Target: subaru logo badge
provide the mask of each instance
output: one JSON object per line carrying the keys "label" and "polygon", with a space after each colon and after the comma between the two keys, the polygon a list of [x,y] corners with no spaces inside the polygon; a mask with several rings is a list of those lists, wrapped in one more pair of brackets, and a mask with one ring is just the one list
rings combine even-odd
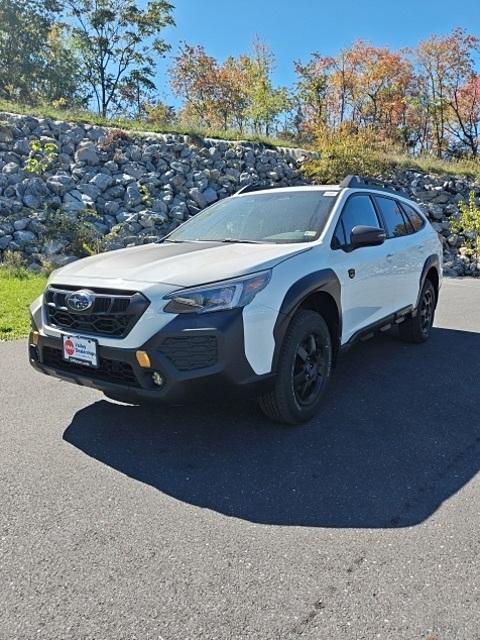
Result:
{"label": "subaru logo badge", "polygon": [[80,313],[87,311],[92,308],[95,298],[94,294],[90,291],[86,290],[81,290],[67,294],[65,298],[65,302],[67,306],[71,311]]}

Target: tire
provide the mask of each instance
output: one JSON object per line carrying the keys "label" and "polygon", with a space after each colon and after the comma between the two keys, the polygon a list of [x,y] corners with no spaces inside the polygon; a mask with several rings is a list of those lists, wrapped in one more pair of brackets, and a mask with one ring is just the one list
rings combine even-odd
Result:
{"label": "tire", "polygon": [[436,296],[435,289],[430,279],[427,279],[424,284],[420,295],[419,302],[416,314],[412,316],[399,325],[399,335],[401,340],[411,343],[423,343],[429,338],[434,319],[436,303]]}
{"label": "tire", "polygon": [[264,414],[273,421],[293,425],[308,421],[314,416],[319,407],[331,374],[332,364],[332,340],[328,326],[323,317],[314,311],[306,310],[299,310],[292,319],[281,347],[275,384],[272,390],[257,399]]}

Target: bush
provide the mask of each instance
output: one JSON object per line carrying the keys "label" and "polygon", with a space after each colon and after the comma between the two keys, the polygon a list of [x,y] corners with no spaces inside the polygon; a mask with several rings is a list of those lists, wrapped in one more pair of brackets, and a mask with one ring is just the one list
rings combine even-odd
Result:
{"label": "bush", "polygon": [[459,206],[460,214],[458,218],[452,218],[450,224],[451,230],[455,233],[460,233],[464,235],[465,239],[465,246],[469,249],[474,260],[475,266],[478,262],[480,257],[480,210],[476,200],[475,192],[471,190],[468,202],[460,201]]}
{"label": "bush", "polygon": [[346,127],[336,132],[320,131],[317,136],[316,150],[319,154],[320,158],[307,161],[304,166],[304,173],[310,179],[319,184],[336,184],[348,175],[361,175],[373,177],[379,177],[394,167],[394,162],[388,157],[386,143],[377,140],[374,132],[370,130],[362,131],[355,131],[350,128]]}
{"label": "bush", "polygon": [[27,172],[36,175],[43,175],[46,171],[52,167],[56,160],[58,155],[58,148],[55,143],[43,142],[37,139],[30,141],[30,152],[25,164],[25,168]]}
{"label": "bush", "polygon": [[76,256],[82,257],[98,253],[98,245],[101,238],[101,234],[95,226],[93,221],[101,217],[92,209],[81,210],[75,217],[59,210],[47,211],[45,222],[45,239],[54,239],[65,240],[68,244],[68,250]]}
{"label": "bush", "polygon": [[8,250],[3,253],[3,257],[1,265],[2,273],[8,273],[9,276],[19,278],[23,278],[28,277],[29,273],[24,262],[21,253]]}

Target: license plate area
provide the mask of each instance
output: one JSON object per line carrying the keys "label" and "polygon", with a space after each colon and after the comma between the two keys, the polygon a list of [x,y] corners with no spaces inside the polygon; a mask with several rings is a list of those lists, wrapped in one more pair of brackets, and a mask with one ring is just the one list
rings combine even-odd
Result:
{"label": "license plate area", "polygon": [[92,368],[98,368],[98,344],[95,339],[74,335],[62,335],[62,356],[64,361],[82,365]]}

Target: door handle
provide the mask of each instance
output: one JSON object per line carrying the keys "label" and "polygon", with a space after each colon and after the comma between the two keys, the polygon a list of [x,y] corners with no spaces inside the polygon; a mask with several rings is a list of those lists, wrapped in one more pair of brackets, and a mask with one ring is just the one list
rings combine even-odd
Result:
{"label": "door handle", "polygon": [[394,255],[393,253],[389,253],[389,255],[388,253],[386,257],[387,259],[387,260],[391,261],[393,259]]}

